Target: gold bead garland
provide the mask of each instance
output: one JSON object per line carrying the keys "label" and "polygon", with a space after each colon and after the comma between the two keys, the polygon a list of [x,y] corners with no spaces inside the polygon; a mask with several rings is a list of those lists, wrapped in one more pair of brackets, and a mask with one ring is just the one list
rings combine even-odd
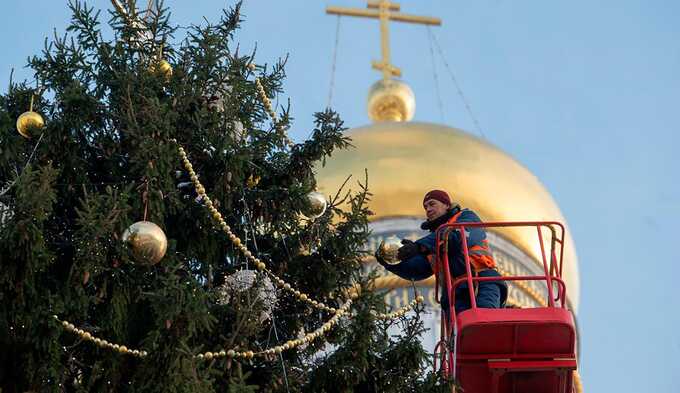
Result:
{"label": "gold bead garland", "polygon": [[[306,334],[301,338],[289,340],[280,345],[256,352],[250,350],[246,351],[237,351],[233,349],[225,350],[223,349],[218,352],[212,352],[210,351],[194,355],[194,358],[200,360],[211,360],[219,358],[226,357],[237,359],[241,358],[246,359],[251,359],[256,356],[267,356],[280,353],[286,350],[293,349],[304,344],[308,344],[320,337],[332,329],[349,310],[352,303],[352,299],[348,299],[343,306],[335,310],[334,314],[328,321],[312,332]],[[54,317],[68,331],[76,333],[83,339],[95,343],[98,347],[111,349],[122,354],[127,354],[141,358],[148,356],[148,351],[132,350],[123,345],[118,344],[114,344],[106,340],[95,337],[91,333],[75,327],[72,323],[64,320],[60,320],[56,314]],[[403,316],[408,310],[416,304],[424,301],[423,297],[419,295],[408,305],[394,312],[387,314],[383,314],[373,313],[376,317],[382,320],[393,319]]]}
{"label": "gold bead garland", "polygon": [[408,305],[404,306],[397,310],[390,313],[382,313],[372,312],[374,316],[378,319],[383,320],[391,320],[397,318],[403,317],[406,313],[416,306],[416,304],[424,302],[424,298],[422,295],[418,295],[416,298],[411,301]]}
{"label": "gold bead garland", "polygon": [[98,338],[86,331],[78,328],[71,323],[65,320],[60,320],[58,316],[54,315],[54,319],[60,322],[62,326],[66,330],[74,333],[82,338],[83,340],[93,342],[97,347],[111,349],[122,354],[127,354],[142,358],[148,355],[148,351],[130,349],[123,345],[115,344],[103,339]]}
{"label": "gold bead garland", "polygon": [[[286,144],[292,147],[293,143],[287,136],[281,126],[278,120],[277,115],[273,108],[271,101],[267,96],[259,77],[255,77],[255,81],[259,96],[265,108],[276,128],[279,133],[284,136]],[[255,71],[256,65],[252,63],[247,66],[251,71]]]}
{"label": "gold bead garland", "polygon": [[[348,312],[353,300],[348,299],[344,305],[338,309],[331,319],[312,332],[306,334],[301,338],[292,339],[287,341],[283,344],[260,351],[254,353],[252,350],[242,351],[236,351],[232,349],[226,350],[223,349],[218,352],[212,352],[210,351],[193,355],[194,358],[200,360],[211,360],[223,357],[236,358],[251,359],[256,356],[267,356],[280,353],[286,350],[292,349],[304,344],[308,344],[322,336],[336,325],[342,317]],[[149,352],[129,349],[126,346],[112,343],[108,341],[94,337],[91,333],[85,331],[77,328],[69,322],[60,320],[57,315],[53,315],[55,319],[60,322],[65,329],[75,333],[85,340],[93,342],[99,347],[112,349],[118,353],[127,354],[142,358],[147,356]]]}

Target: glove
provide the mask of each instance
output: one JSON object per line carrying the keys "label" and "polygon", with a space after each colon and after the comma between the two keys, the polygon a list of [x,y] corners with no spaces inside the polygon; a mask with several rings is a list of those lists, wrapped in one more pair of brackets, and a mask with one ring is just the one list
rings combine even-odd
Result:
{"label": "glove", "polygon": [[399,248],[397,252],[397,258],[402,261],[406,260],[420,254],[421,252],[419,245],[412,241],[404,238],[401,242],[403,246]]}
{"label": "glove", "polygon": [[377,262],[383,266],[385,266],[387,265],[380,252],[380,250],[376,250],[375,254],[374,252],[374,257],[375,257]]}

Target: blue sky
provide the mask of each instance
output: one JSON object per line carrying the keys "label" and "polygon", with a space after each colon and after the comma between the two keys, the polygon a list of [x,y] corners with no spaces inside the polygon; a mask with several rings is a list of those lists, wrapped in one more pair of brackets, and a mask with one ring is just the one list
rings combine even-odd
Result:
{"label": "blue sky", "polygon": [[[403,0],[402,12],[442,17],[444,25],[433,29],[487,140],[512,155],[537,175],[558,202],[570,225],[580,259],[582,300],[579,315],[582,337],[581,372],[587,392],[680,392],[680,304],[675,277],[680,276],[680,248],[676,246],[680,216],[680,157],[680,76],[680,3],[669,1],[582,1],[556,2],[481,0],[477,1]],[[290,53],[285,87],[296,121],[291,136],[300,141],[312,129],[312,114],[327,105],[337,18],[323,14],[327,4],[365,8],[365,2],[357,0],[315,1],[293,0],[281,1],[245,0],[243,11],[247,19],[237,37],[245,51],[258,44],[258,63],[271,62]],[[427,31],[423,26],[395,24],[391,27],[393,60],[416,93],[417,105],[415,120],[437,122],[478,133],[440,59],[435,60],[444,111],[438,105]],[[379,57],[378,23],[371,19],[341,18],[333,104],[350,127],[369,123],[365,110],[366,91],[380,75],[370,69],[370,61]],[[6,92],[11,67],[15,67],[15,80],[32,77],[23,67],[28,56],[39,51],[47,35],[63,30],[70,17],[64,1],[35,0],[31,2],[7,1],[0,16],[1,41],[0,90]],[[203,16],[215,21],[218,10],[232,2],[202,0],[184,1],[166,1],[177,24],[201,23]],[[109,8],[109,1],[100,0],[89,3]]]}

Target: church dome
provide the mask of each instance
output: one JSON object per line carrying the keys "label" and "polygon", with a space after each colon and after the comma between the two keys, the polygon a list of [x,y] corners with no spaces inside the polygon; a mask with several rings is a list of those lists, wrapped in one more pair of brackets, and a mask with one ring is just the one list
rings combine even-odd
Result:
{"label": "church dome", "polygon": [[[458,129],[429,123],[417,122],[380,122],[371,125],[352,129],[347,133],[355,147],[335,152],[326,162],[325,167],[316,167],[318,188],[324,194],[334,194],[350,174],[350,188],[364,178],[365,170],[368,170],[368,187],[372,195],[368,208],[376,214],[370,218],[374,222],[390,218],[409,217],[425,218],[421,200],[427,191],[433,189],[445,189],[454,201],[477,212],[484,221],[556,221],[567,224],[558,206],[545,188],[531,172],[507,154],[487,142]],[[539,263],[541,253],[535,229],[517,228],[504,228],[491,231],[506,239]],[[567,294],[572,308],[577,309],[579,295],[578,263],[573,243],[567,228],[563,277],[567,285]]]}

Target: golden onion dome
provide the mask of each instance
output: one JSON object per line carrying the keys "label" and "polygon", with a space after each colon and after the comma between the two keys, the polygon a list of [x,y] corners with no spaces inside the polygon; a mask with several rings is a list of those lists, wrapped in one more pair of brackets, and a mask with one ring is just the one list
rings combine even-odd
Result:
{"label": "golden onion dome", "polygon": [[[445,189],[454,201],[477,212],[484,221],[558,221],[567,226],[559,207],[538,179],[528,170],[510,156],[488,143],[461,130],[440,125],[418,122],[380,122],[372,125],[353,129],[347,133],[355,148],[335,152],[326,162],[325,167],[316,167],[319,192],[334,194],[350,174],[353,178],[352,184],[364,179],[365,168],[368,170],[368,186],[372,196],[368,207],[375,213],[371,221],[397,217],[424,217],[422,198],[430,189]],[[577,258],[573,242],[567,229],[564,251],[564,266],[563,277],[567,285],[567,294],[573,308],[577,309],[579,297],[579,283]],[[504,228],[496,232],[539,261],[541,253],[535,229],[517,228]]]}

